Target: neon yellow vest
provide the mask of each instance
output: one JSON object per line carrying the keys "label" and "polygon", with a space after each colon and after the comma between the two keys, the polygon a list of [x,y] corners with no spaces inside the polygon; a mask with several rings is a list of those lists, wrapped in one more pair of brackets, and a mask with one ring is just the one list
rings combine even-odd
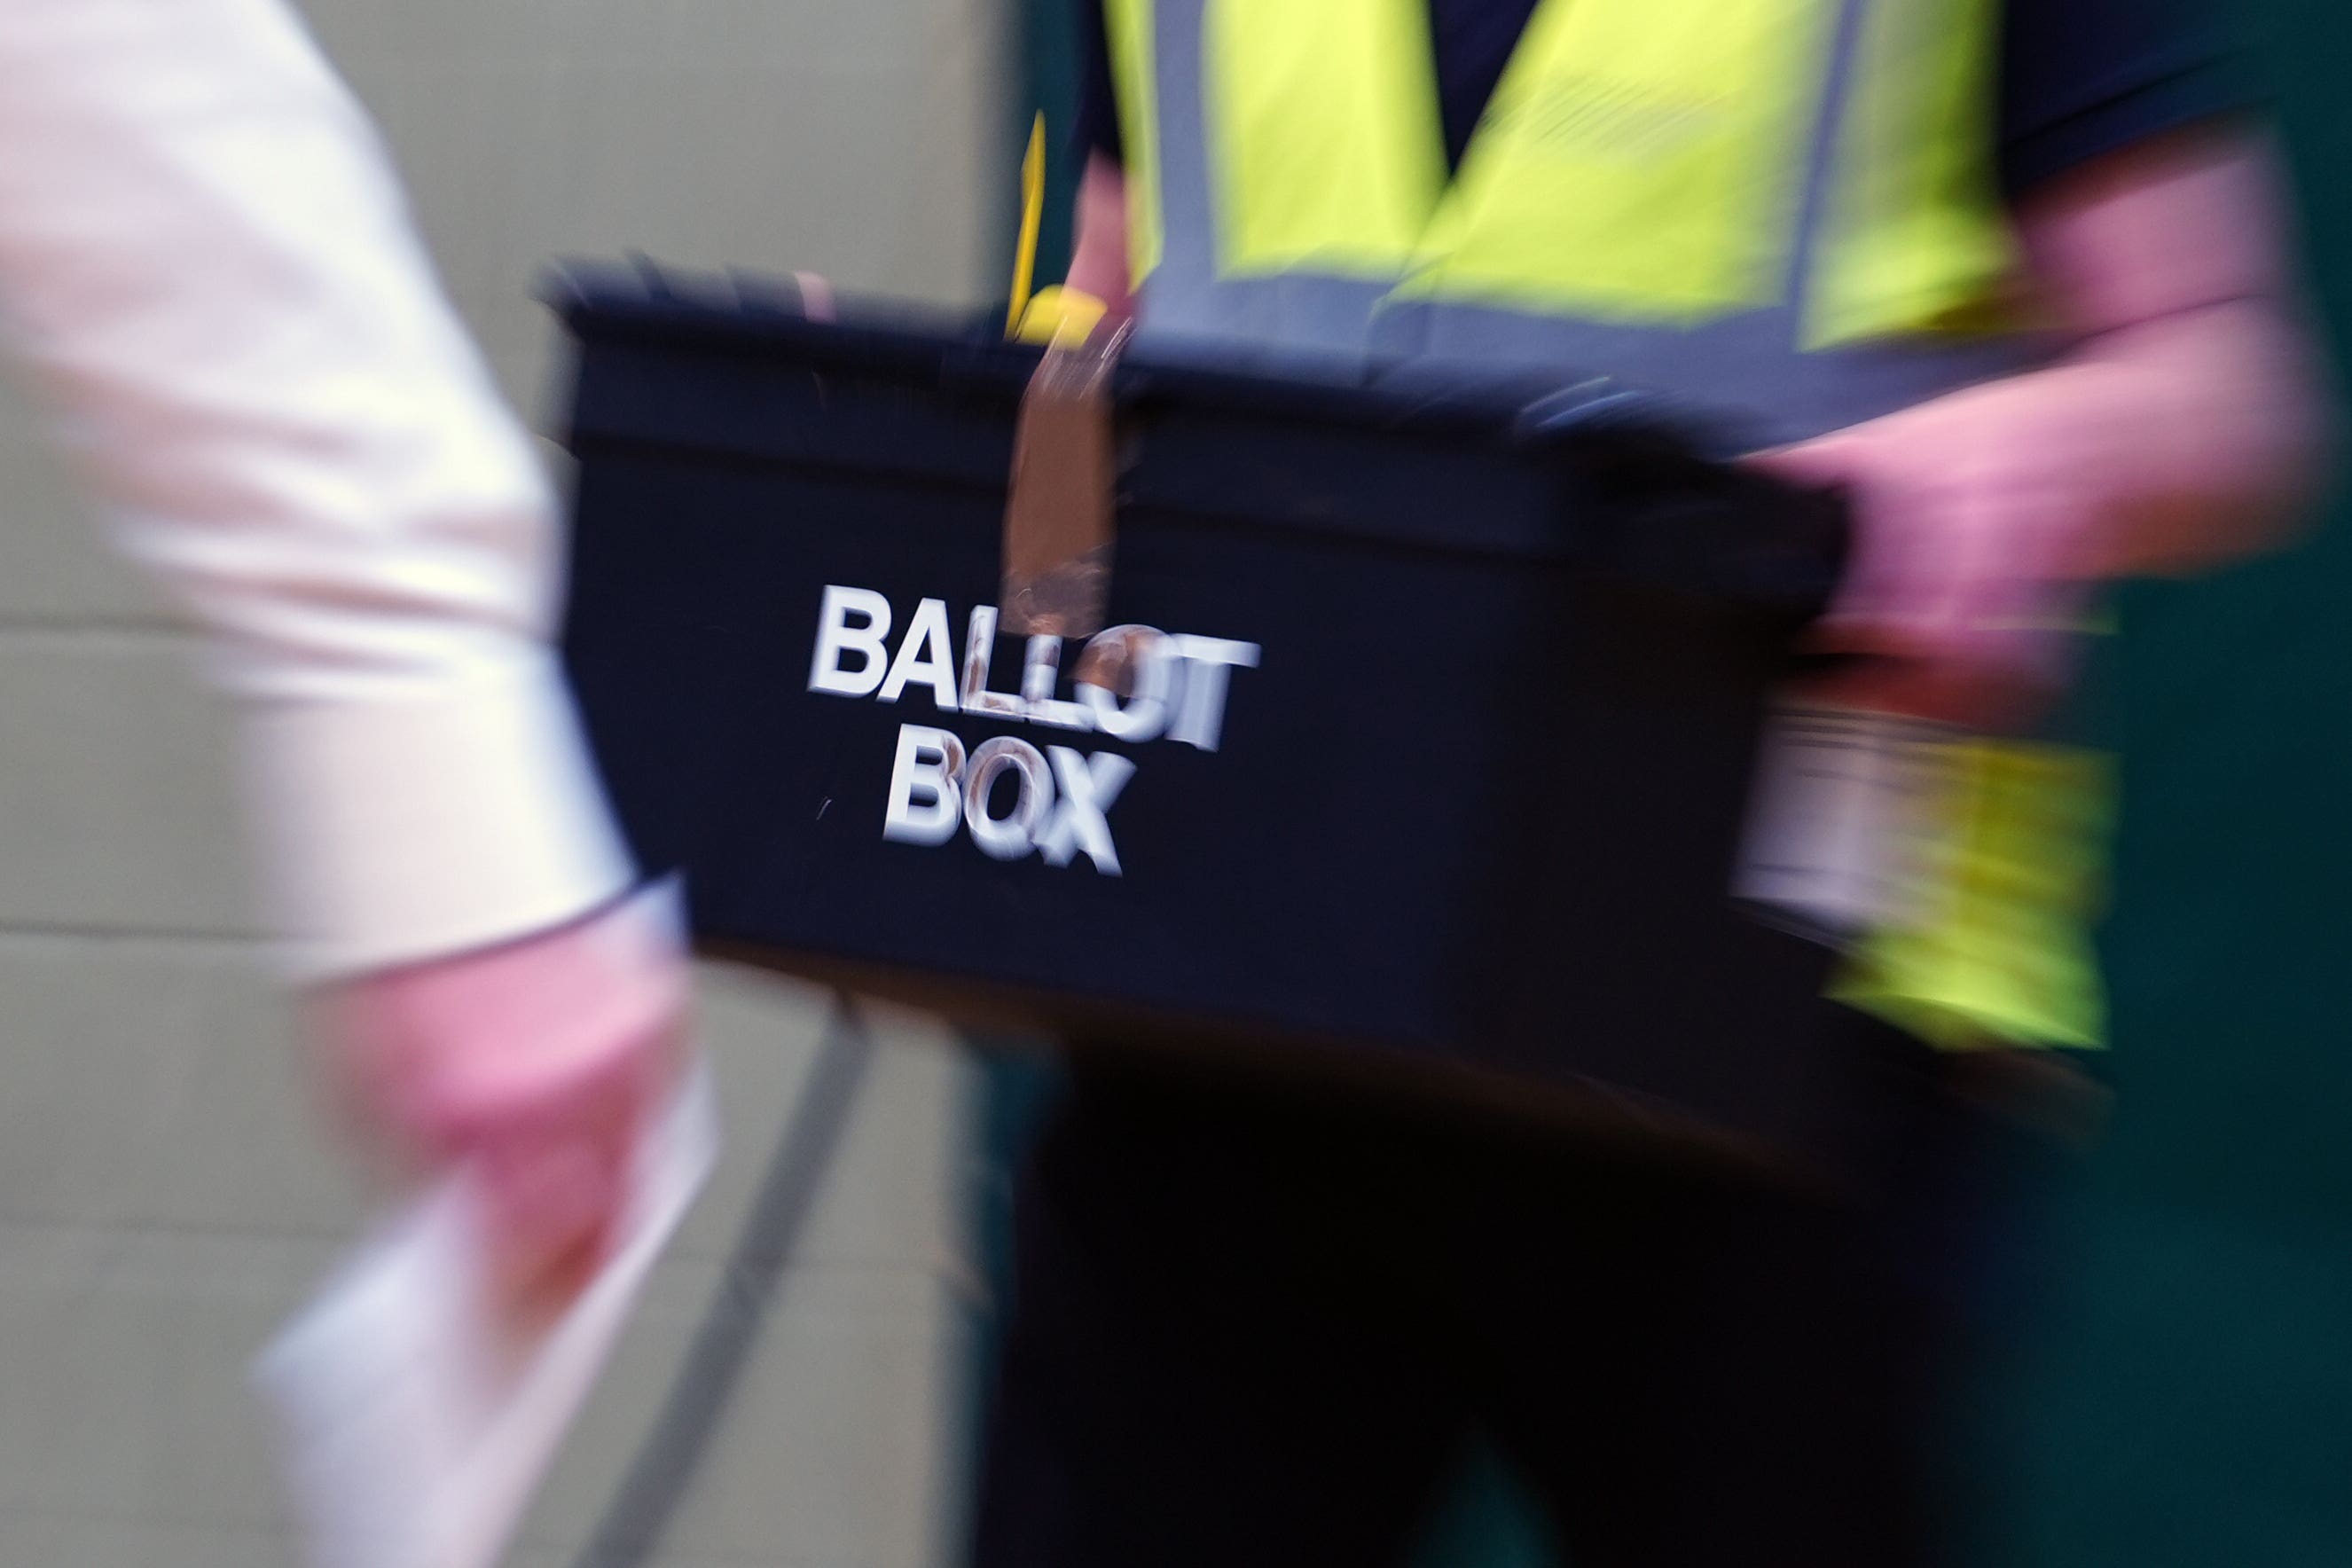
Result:
{"label": "neon yellow vest", "polygon": [[1774,439],[1811,434],[2028,363],[2034,347],[2004,331],[2017,260],[1990,163],[1997,0],[1548,0],[1537,9],[1455,178],[1447,179],[1424,0],[1108,0],[1107,19],[1129,153],[1130,246],[1150,329],[1315,348],[1571,362],[1768,414]]}
{"label": "neon yellow vest", "polygon": [[[1534,363],[1575,380],[1595,372],[1758,415],[1770,439],[1797,439],[2037,362],[2039,345],[2013,329],[2017,256],[1991,165],[1998,0],[1542,0],[1455,174],[1446,174],[1424,0],[1108,0],[1107,16],[1127,152],[1130,245],[1145,337],[1203,340],[1236,355],[1262,349]],[[1977,744],[1946,757],[1945,835],[1931,854],[1922,924],[1865,943],[1839,992],[1941,1043],[2096,1044],[2103,1021],[2086,931],[2095,892],[2104,763],[2075,747]]]}

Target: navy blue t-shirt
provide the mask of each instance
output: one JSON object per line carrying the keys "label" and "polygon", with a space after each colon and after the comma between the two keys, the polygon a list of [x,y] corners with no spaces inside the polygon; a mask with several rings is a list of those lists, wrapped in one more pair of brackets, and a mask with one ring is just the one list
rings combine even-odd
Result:
{"label": "navy blue t-shirt", "polygon": [[[2229,31],[2210,0],[2006,0],[2000,101],[2000,164],[2004,184],[2012,196],[2094,157],[2204,120],[2247,110],[2255,101],[2237,67]],[[1450,163],[1457,164],[1538,0],[1429,0],[1441,112]],[[1099,0],[1079,0],[1084,70],[1078,107],[1077,146],[1118,159],[1119,133]]]}

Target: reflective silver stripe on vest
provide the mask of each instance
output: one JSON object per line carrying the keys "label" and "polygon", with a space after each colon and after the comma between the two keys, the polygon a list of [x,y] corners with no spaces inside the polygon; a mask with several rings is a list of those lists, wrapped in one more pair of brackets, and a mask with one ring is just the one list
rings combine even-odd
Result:
{"label": "reflective silver stripe on vest", "polygon": [[1141,289],[1138,342],[1181,357],[1278,363],[1289,356],[1368,362],[1424,357],[1474,374],[1480,364],[1556,375],[1563,386],[1601,376],[1728,411],[1760,443],[1794,440],[1896,410],[1963,385],[2021,371],[2048,358],[2048,345],[2025,337],[1990,338],[1957,344],[1888,344],[1803,353],[1799,302],[1821,230],[1859,33],[1871,5],[1900,0],[1843,0],[1822,112],[1812,137],[1797,237],[1780,303],[1688,329],[1629,325],[1477,305],[1390,298],[1391,283],[1299,273],[1253,279],[1220,278],[1216,188],[1209,168],[1202,52],[1206,0],[1154,0],[1153,61],[1157,78],[1162,256]]}

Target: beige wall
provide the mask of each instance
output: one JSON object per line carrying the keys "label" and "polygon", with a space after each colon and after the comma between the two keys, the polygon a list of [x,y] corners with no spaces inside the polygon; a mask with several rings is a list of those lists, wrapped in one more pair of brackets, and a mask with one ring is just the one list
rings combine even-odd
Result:
{"label": "beige wall", "polygon": [[[248,1357],[342,1243],[360,1207],[304,1099],[284,1007],[261,981],[216,713],[187,672],[187,640],[99,546],[34,439],[22,397],[0,395],[0,1564],[251,1566],[292,1561],[258,1415],[242,1382]],[[384,126],[452,290],[515,395],[544,404],[552,334],[527,289],[546,258],[640,250],[679,262],[818,270],[865,289],[972,302],[994,289],[1005,163],[998,99],[1011,0],[310,0],[314,26]],[[949,1560],[960,1502],[971,1292],[961,1211],[970,1168],[971,1072],[920,1019],[877,1021],[878,1047],[805,1238],[661,1562],[677,1564],[911,1565]],[[823,1014],[810,994],[741,976],[710,976],[706,1016],[725,1086],[730,1155],[534,1516],[519,1563],[567,1563],[604,1507],[709,1305],[775,1138],[803,1094]]]}

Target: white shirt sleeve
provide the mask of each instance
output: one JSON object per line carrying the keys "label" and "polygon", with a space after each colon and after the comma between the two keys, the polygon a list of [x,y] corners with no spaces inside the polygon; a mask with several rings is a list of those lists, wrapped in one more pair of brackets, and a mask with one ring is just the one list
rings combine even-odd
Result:
{"label": "white shirt sleeve", "polygon": [[301,972],[316,977],[424,959],[551,927],[617,895],[633,874],[606,814],[548,637],[553,614],[558,511],[532,450],[438,290],[373,129],[279,0],[0,0],[0,317],[50,400],[121,542],[210,632],[218,678],[237,701],[268,889]]}

